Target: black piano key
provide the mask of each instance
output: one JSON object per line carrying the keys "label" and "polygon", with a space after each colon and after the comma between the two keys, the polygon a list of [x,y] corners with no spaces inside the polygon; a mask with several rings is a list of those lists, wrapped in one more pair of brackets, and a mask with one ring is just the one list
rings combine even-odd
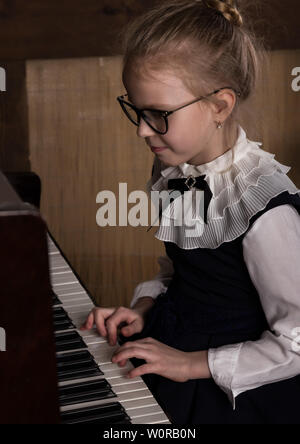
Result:
{"label": "black piano key", "polygon": [[91,363],[96,366],[98,366],[97,365],[93,357],[89,352],[88,350],[82,350],[84,351],[79,351],[68,353],[62,354],[58,356],[57,357],[57,367],[58,369],[65,368],[63,369],[71,368],[75,365],[79,365],[84,364]]}
{"label": "black piano key", "polygon": [[54,331],[56,332],[70,329],[74,329],[76,328],[74,324],[68,319],[64,319],[64,320],[55,321],[54,324]]}
{"label": "black piano key", "polygon": [[67,363],[80,362],[85,362],[91,358],[92,356],[88,350],[82,350],[78,351],[66,353],[63,353],[57,356],[57,366],[64,365]]}
{"label": "black piano key", "polygon": [[97,406],[93,406],[77,409],[71,411],[61,412],[61,420],[63,424],[112,424],[127,423],[131,423],[130,417],[126,413],[122,405],[118,402]]}
{"label": "black piano key", "polygon": [[58,307],[53,307],[53,315],[55,319],[57,319],[68,316],[67,312],[65,311],[63,307],[57,306]]}
{"label": "black piano key", "polygon": [[87,348],[87,346],[80,335],[75,331],[71,331],[69,332],[63,332],[55,333],[55,339],[56,351],[59,352],[78,349]]}
{"label": "black piano key", "polygon": [[72,379],[74,380],[76,379],[103,375],[103,372],[99,368],[97,364],[91,354],[86,350],[72,353],[68,353],[57,356],[57,372],[59,381],[63,381]]}
{"label": "black piano key", "polygon": [[80,403],[106,399],[116,397],[116,394],[112,390],[110,384],[104,379],[99,379],[99,380],[83,382],[79,383],[72,384],[65,386],[59,387],[59,400],[61,406]]}
{"label": "black piano key", "polygon": [[52,297],[52,302],[53,306],[63,305],[62,304],[62,303],[59,298],[55,295],[55,297]]}
{"label": "black piano key", "polygon": [[57,305],[62,305],[62,303],[58,297],[54,292],[55,291],[51,290],[52,298],[52,302],[54,306]]}
{"label": "black piano key", "polygon": [[65,381],[71,380],[82,379],[97,376],[101,376],[99,375],[104,374],[96,367],[92,367],[91,365],[91,368],[87,368],[87,369],[82,368],[77,370],[73,369],[72,371],[66,372],[68,371],[63,372],[63,371],[57,373],[58,375],[58,379],[60,382]]}
{"label": "black piano key", "polygon": [[56,307],[53,309],[54,325],[54,330],[56,331],[60,331],[70,329],[75,329],[76,327],[75,326],[69,317],[66,311],[61,307]]}

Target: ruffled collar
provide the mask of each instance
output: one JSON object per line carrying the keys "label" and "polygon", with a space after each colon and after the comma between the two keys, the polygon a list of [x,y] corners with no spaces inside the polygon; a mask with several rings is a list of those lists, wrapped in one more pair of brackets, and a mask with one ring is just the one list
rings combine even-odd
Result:
{"label": "ruffled collar", "polygon": [[207,214],[208,224],[204,224],[200,209],[195,206],[195,188],[187,192],[192,210],[189,214],[193,216],[188,219],[184,218],[184,223],[178,224],[178,213],[173,201],[169,206],[168,211],[163,211],[158,229],[154,235],[158,239],[175,243],[181,248],[187,249],[202,248],[216,248],[225,242],[232,241],[244,233],[248,228],[250,218],[265,207],[271,199],[284,191],[288,191],[293,194],[300,191],[286,174],[291,168],[280,163],[274,159],[275,155],[260,148],[261,142],[255,142],[248,139],[243,128],[239,124],[237,141],[233,147],[215,159],[207,163],[195,166],[187,163],[183,163],[177,166],[164,168],[162,162],[155,158],[152,177],[147,184],[147,192],[167,190],[168,179],[186,177],[191,174],[195,176],[204,175],[213,195],[209,205]]}

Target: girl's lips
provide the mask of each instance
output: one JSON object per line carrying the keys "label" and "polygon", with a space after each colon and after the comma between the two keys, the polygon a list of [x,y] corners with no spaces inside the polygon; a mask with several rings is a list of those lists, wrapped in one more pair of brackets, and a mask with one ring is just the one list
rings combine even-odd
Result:
{"label": "girl's lips", "polygon": [[168,148],[166,147],[154,147],[152,146],[150,147],[152,152],[157,152],[162,151]]}

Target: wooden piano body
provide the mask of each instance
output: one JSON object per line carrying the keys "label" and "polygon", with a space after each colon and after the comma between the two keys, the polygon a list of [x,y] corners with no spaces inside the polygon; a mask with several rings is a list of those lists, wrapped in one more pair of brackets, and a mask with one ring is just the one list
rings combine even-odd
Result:
{"label": "wooden piano body", "polygon": [[49,272],[47,241],[47,228],[37,209],[33,206],[23,202],[14,191],[4,175],[0,174],[0,325],[6,332],[6,351],[0,352],[0,390],[1,396],[0,423],[55,423],[59,421],[59,417],[55,354],[53,331],[51,287]]}

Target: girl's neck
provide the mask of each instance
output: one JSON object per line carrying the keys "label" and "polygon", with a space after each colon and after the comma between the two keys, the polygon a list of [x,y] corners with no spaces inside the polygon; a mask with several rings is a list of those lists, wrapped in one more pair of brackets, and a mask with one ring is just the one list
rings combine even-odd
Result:
{"label": "girl's neck", "polygon": [[226,147],[224,141],[225,137],[224,130],[218,130],[218,133],[215,133],[216,137],[212,140],[211,145],[206,151],[198,154],[188,161],[187,163],[193,165],[197,166],[199,165],[208,163],[223,155],[223,154],[231,149],[235,144],[237,140],[238,136],[238,127],[235,127],[227,139],[229,143]]}

